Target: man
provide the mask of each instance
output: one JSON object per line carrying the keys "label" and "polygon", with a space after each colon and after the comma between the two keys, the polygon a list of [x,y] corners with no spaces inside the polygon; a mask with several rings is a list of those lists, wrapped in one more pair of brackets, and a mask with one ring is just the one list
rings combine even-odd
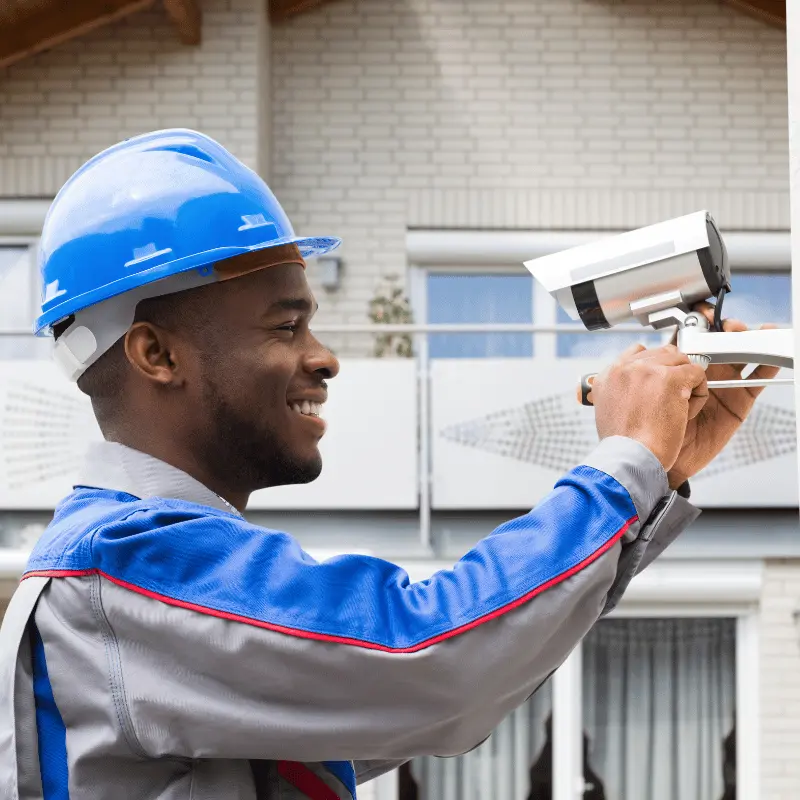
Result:
{"label": "man", "polygon": [[[593,392],[600,443],[531,513],[503,525],[472,549],[454,568],[414,585],[400,568],[378,559],[347,555],[317,564],[287,534],[251,526],[241,515],[251,492],[264,487],[313,481],[320,472],[321,407],[340,365],[308,329],[316,307],[305,276],[305,258],[334,248],[339,240],[298,238],[267,185],[214,141],[189,130],[147,134],[116,145],[88,162],[65,184],[49,211],[41,241],[43,302],[37,333],[54,333],[56,357],[90,400],[106,441],[90,453],[85,473],[36,546],[4,620],[0,664],[0,791],[4,798],[210,798],[353,799],[360,783],[420,754],[454,755],[471,749],[548,678],[601,615],[613,608],[628,584],[698,513],[687,501],[687,480],[717,455],[751,408],[756,393],[743,390],[708,395],[705,373],[674,348],[632,348],[596,381]],[[720,367],[713,377],[730,377],[736,370]]]}

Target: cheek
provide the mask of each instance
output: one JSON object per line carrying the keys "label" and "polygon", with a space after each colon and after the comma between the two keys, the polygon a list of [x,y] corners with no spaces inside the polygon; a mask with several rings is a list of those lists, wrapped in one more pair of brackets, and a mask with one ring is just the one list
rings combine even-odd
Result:
{"label": "cheek", "polygon": [[226,399],[226,403],[237,409],[240,414],[258,419],[267,409],[271,414],[289,410],[286,404],[286,400],[290,376],[284,365],[269,360],[255,348],[242,348],[228,353],[221,359],[207,369],[207,379],[214,384],[216,391]]}
{"label": "cheek", "polygon": [[287,397],[293,373],[280,359],[268,358],[256,350],[245,354],[228,372],[228,382],[231,386],[227,391],[237,395],[239,407],[251,405],[253,412],[269,409],[271,413],[288,412]]}

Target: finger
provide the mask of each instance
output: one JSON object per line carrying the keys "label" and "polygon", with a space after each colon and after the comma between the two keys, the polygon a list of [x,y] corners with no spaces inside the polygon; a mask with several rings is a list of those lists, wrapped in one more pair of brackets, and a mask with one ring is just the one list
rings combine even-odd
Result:
{"label": "finger", "polygon": [[[691,310],[701,313],[708,322],[710,326],[713,326],[715,317],[715,307],[706,302],[702,302],[693,306]],[[732,319],[724,319],[722,322],[723,331],[745,331],[749,329],[746,324],[738,320]]]}
{"label": "finger", "polygon": [[740,332],[749,330],[748,326],[742,321],[735,319],[725,319],[723,322],[723,332]]}
{"label": "finger", "polygon": [[[716,365],[708,366],[709,380],[728,380],[742,377],[742,373],[747,364],[738,364]],[[739,332],[751,330],[743,321],[732,319],[726,320],[723,327],[726,332]],[[768,323],[760,326],[760,330],[776,329],[778,326],[772,323]]]}
{"label": "finger", "polygon": [[715,307],[707,302],[703,301],[692,306],[693,311],[701,313],[706,319],[711,326],[714,322]]}
{"label": "finger", "polygon": [[[723,332],[743,332],[748,330],[748,326],[742,321],[735,319],[726,319],[722,321]],[[739,377],[747,364],[727,364],[729,376],[731,377],[721,379],[727,379]],[[733,371],[733,375],[729,375],[731,371]]]}
{"label": "finger", "polygon": [[679,326],[676,326],[670,339],[668,343],[669,345],[677,347],[680,328]]}
{"label": "finger", "polygon": [[752,373],[745,378],[743,387],[750,393],[753,398],[758,397],[766,387],[760,387],[746,386],[746,381],[751,381],[775,378],[780,373],[780,368],[767,365],[760,365],[754,369]]}
{"label": "finger", "polygon": [[650,361],[667,366],[678,366],[685,365],[690,363],[689,357],[681,351],[674,345],[665,345],[656,348],[645,349],[634,356],[630,361]]}
{"label": "finger", "polygon": [[[688,420],[694,419],[702,410],[708,401],[710,394],[707,388],[704,393],[693,393],[689,399]],[[695,390],[699,392],[703,390]]]}
{"label": "finger", "polygon": [[620,362],[627,362],[632,360],[647,349],[641,343],[637,343],[630,346],[624,350],[617,360]]}
{"label": "finger", "polygon": [[701,365],[691,364],[685,364],[671,368],[670,373],[671,382],[680,389],[681,395],[684,399],[689,400],[692,396],[703,397],[708,395],[708,389],[706,372]]}

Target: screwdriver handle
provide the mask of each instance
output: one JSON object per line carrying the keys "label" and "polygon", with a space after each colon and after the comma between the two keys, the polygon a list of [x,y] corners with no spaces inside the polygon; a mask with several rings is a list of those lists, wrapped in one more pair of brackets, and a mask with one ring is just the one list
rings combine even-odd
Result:
{"label": "screwdriver handle", "polygon": [[591,396],[592,385],[597,373],[590,373],[582,376],[577,392],[577,399],[580,404],[586,406],[592,406],[593,404]]}
{"label": "screwdriver handle", "polygon": [[[750,389],[760,387],[766,388],[776,386],[786,386],[795,384],[793,378],[741,379],[711,381],[707,382],[709,389],[722,389],[746,387]],[[577,392],[577,399],[580,404],[586,406],[593,406],[591,396],[592,385],[597,373],[590,373],[582,376]]]}

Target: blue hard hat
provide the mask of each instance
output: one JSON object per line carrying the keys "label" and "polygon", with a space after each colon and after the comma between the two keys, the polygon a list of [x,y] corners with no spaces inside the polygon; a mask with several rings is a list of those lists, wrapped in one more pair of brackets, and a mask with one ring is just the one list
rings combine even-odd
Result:
{"label": "blue hard hat", "polygon": [[214,263],[250,251],[294,243],[304,258],[320,255],[336,248],[342,241],[334,237],[297,237],[285,212],[264,181],[210,137],[188,129],[173,129],[153,132],[120,142],[87,161],[61,188],[50,207],[44,223],[39,252],[42,306],[33,330],[38,336],[50,333],[52,325],[89,306],[157,280],[194,269],[208,275]]}

